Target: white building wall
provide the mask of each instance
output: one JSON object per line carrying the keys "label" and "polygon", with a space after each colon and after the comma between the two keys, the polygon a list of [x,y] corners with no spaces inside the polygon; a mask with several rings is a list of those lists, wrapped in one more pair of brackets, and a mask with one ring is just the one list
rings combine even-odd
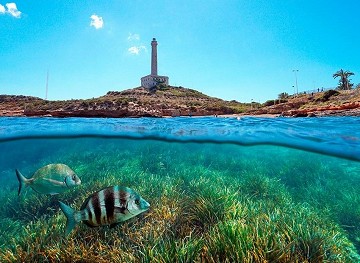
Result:
{"label": "white building wall", "polygon": [[158,76],[148,75],[141,78],[141,86],[142,86],[146,88],[151,88],[159,84],[162,84],[169,85],[169,78],[166,76]]}

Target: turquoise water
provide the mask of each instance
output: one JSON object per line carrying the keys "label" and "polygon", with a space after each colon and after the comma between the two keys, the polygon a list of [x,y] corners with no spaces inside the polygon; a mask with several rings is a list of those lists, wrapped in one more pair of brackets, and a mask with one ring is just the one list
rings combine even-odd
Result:
{"label": "turquoise water", "polygon": [[[341,256],[333,262],[355,262],[360,250],[360,120],[355,117],[300,118],[205,118],[134,119],[97,119],[75,118],[60,119],[46,118],[0,118],[0,201],[3,205],[0,209],[0,260],[11,261],[50,260],[55,247],[62,243],[65,219],[59,210],[57,201],[61,200],[78,208],[89,194],[102,188],[114,184],[125,185],[135,189],[151,204],[152,210],[147,214],[114,230],[106,227],[91,229],[81,225],[70,238],[76,244],[99,245],[82,239],[83,235],[101,235],[96,242],[105,242],[110,252],[99,257],[104,260],[111,258],[115,251],[113,233],[126,233],[126,237],[137,234],[144,237],[123,243],[130,261],[139,262],[153,261],[168,262],[160,247],[174,244],[174,249],[178,249],[179,244],[189,244],[189,236],[194,245],[194,257],[181,262],[199,261],[203,252],[208,262],[215,258],[222,261],[213,243],[215,233],[225,224],[237,221],[249,228],[260,223],[265,213],[269,219],[266,229],[273,228],[274,235],[284,229],[277,224],[284,219],[284,226],[294,222],[288,242],[279,251],[296,255],[289,262],[306,258],[313,263],[317,252],[324,249],[322,261],[334,259],[331,246],[338,245]],[[65,163],[77,173],[83,183],[80,187],[58,196],[42,196],[29,189],[19,199],[17,195],[18,183],[14,170],[18,169],[29,178],[38,168],[50,163]],[[211,200],[208,207],[214,207],[226,196],[236,196],[228,209],[208,210],[206,218],[216,218],[201,226],[191,220],[202,215],[182,203],[189,199]],[[270,249],[250,235],[233,235],[238,239],[247,239],[252,244],[249,249],[258,254]],[[298,239],[304,240],[305,233],[314,246],[311,251],[304,248],[304,258],[296,251]],[[160,240],[147,233],[153,227],[163,223],[165,231]],[[43,245],[32,249],[42,251],[40,256],[24,245],[35,241]],[[40,242],[35,233],[45,228],[47,239]],[[179,219],[191,213],[196,213],[184,223]],[[274,256],[269,252],[264,252],[263,258]],[[315,240],[319,240],[322,234],[324,239],[317,246]],[[147,246],[159,249],[150,253]],[[230,252],[229,259],[242,258],[237,254],[233,258]],[[65,256],[58,251],[57,260]],[[167,207],[173,217],[164,212]],[[243,208],[235,212],[237,205]],[[173,240],[169,244],[163,240]],[[219,195],[219,199],[210,199]],[[326,242],[330,242],[326,251]],[[276,216],[283,219],[276,221]],[[245,255],[242,260],[247,263]]]}

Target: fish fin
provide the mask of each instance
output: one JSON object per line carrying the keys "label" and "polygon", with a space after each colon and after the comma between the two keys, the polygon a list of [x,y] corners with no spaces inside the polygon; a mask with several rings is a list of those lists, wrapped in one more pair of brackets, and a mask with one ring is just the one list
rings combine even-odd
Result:
{"label": "fish fin", "polygon": [[16,175],[19,182],[18,195],[20,195],[22,190],[23,189],[28,186],[28,185],[31,180],[28,179],[24,176],[16,169],[15,172],[16,170]]}
{"label": "fish fin", "polygon": [[69,206],[65,204],[60,201],[59,200],[60,207],[61,209],[65,215],[67,219],[66,224],[65,237],[72,231],[75,226],[76,226],[77,222],[75,218],[75,215],[76,211],[72,208]]}

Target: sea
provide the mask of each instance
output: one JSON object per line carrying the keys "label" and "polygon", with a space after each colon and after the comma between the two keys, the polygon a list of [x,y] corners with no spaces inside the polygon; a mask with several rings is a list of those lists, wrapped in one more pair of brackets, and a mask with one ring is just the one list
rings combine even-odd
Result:
{"label": "sea", "polygon": [[[264,262],[360,262],[360,121],[358,117],[325,117],[311,118],[211,117],[135,118],[52,118],[0,117],[0,262]],[[91,193],[113,185],[124,185],[134,190],[152,205],[148,211],[113,228],[106,226],[91,228],[80,222],[68,237],[64,236],[66,218],[59,208],[59,200],[78,210]],[[39,168],[52,163],[67,164],[81,178],[82,184],[58,195],[41,195],[29,187],[18,197],[19,183],[15,173],[15,168],[29,179]]]}

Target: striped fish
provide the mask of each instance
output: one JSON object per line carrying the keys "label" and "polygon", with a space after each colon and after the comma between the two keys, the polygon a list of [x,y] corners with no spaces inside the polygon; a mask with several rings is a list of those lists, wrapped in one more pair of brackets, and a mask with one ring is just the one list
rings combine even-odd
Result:
{"label": "striped fish", "polygon": [[114,227],[119,223],[129,219],[149,209],[150,204],[137,193],[128,187],[120,186],[111,186],[94,193],[88,197],[82,205],[79,212],[59,201],[61,209],[67,218],[65,236],[67,236],[77,224],[82,221],[87,225],[91,227],[95,227],[103,225],[110,225],[110,227]]}

